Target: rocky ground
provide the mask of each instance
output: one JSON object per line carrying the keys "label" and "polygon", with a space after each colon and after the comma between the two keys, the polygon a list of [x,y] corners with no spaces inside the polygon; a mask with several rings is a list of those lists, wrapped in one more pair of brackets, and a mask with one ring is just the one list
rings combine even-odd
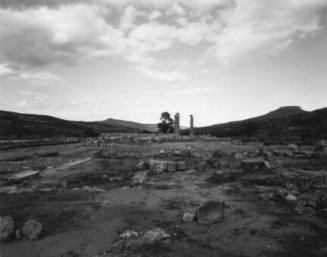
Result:
{"label": "rocky ground", "polygon": [[0,154],[0,216],[1,256],[45,256],[49,257],[108,256],[251,256],[320,257],[327,256],[327,157],[323,154],[317,154],[313,146],[281,145],[264,146],[260,143],[243,143],[228,141],[199,140],[192,142],[164,142],[130,143],[116,142],[107,146],[85,145],[81,143],[2,150]]}

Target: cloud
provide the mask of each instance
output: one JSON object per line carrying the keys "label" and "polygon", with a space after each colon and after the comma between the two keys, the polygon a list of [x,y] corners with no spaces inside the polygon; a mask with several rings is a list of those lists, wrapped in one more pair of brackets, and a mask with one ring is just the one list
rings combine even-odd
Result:
{"label": "cloud", "polygon": [[[33,69],[42,70],[55,63],[74,65],[82,59],[95,58],[121,58],[132,64],[142,74],[155,79],[170,81],[185,80],[186,76],[181,70],[172,71],[160,70],[154,68],[158,61],[158,53],[165,51],[172,51],[169,57],[174,59],[174,50],[177,43],[202,50],[204,56],[215,60],[218,64],[227,65],[247,59],[278,54],[292,46],[293,42],[313,35],[321,29],[320,16],[321,10],[327,6],[327,0],[225,0],[140,0],[85,0],[45,1],[37,0],[15,1],[3,0],[0,5],[0,57],[2,62],[25,72],[19,77],[38,81],[55,79],[51,75],[30,73]],[[15,75],[8,67],[0,67],[0,73]]]}
{"label": "cloud", "polygon": [[17,92],[25,99],[17,101],[14,105],[14,108],[17,110],[22,111],[38,109],[41,107],[46,107],[51,100],[49,95],[38,92],[31,91],[25,90],[21,90]]}
{"label": "cloud", "polygon": [[171,90],[163,92],[161,91],[157,91],[153,93],[163,95],[170,96],[189,95],[193,95],[208,94],[219,93],[219,91],[211,88],[200,87],[202,88],[191,88],[180,90]]}
{"label": "cloud", "polygon": [[157,70],[151,67],[144,66],[142,67],[138,67],[137,70],[143,74],[151,79],[161,81],[173,83],[172,82],[184,81],[188,80],[188,76],[184,73],[176,70],[168,71]]}
{"label": "cloud", "polygon": [[44,85],[48,86],[57,85],[61,85],[65,84],[64,80],[62,79],[58,76],[54,74],[48,72],[42,71],[28,71],[20,70],[19,68],[11,67],[10,65],[6,64],[0,64],[0,79],[2,78],[17,79],[24,80],[34,85]]}
{"label": "cloud", "polygon": [[288,1],[280,0],[268,1],[236,0],[236,7],[225,11],[222,16],[222,20],[225,26],[215,37],[214,44],[209,51],[209,54],[216,59],[223,65],[228,65],[236,61],[244,59],[260,57],[267,55],[276,55],[290,47],[295,40],[305,38],[320,30],[319,13],[319,9],[327,4],[327,1],[310,1],[312,0]]}

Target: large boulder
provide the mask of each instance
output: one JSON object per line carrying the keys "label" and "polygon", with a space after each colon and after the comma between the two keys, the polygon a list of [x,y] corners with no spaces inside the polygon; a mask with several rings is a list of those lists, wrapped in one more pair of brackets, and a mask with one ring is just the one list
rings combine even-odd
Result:
{"label": "large boulder", "polygon": [[209,201],[204,203],[199,206],[196,212],[197,221],[201,224],[209,224],[221,221],[224,217],[225,207],[226,207],[225,203],[217,201]]}
{"label": "large boulder", "polygon": [[25,238],[30,239],[32,240],[37,239],[40,237],[43,230],[43,226],[42,223],[34,219],[29,219],[24,225],[22,229],[22,232]]}
{"label": "large boulder", "polygon": [[12,218],[13,217],[7,216],[2,216],[4,217],[0,217],[0,237],[1,241],[5,242],[9,241],[12,237],[14,232],[14,222]]}

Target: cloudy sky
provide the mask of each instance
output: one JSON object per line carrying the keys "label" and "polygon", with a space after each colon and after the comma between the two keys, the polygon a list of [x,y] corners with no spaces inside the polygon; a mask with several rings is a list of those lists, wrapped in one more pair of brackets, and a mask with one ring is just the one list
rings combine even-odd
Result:
{"label": "cloudy sky", "polygon": [[246,118],[264,113],[284,105],[299,105],[308,110],[327,107],[327,0],[92,0],[0,0],[0,109],[28,113],[46,114],[74,120],[102,120],[110,117],[152,123],[156,123],[162,111],[180,112],[182,125],[188,124],[188,114],[194,114],[196,126]]}

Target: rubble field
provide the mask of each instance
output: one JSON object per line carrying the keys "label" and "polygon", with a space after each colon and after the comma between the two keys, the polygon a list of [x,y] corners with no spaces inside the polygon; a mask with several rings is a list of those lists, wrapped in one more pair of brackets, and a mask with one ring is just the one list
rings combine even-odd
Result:
{"label": "rubble field", "polygon": [[210,256],[235,257],[327,257],[327,161],[326,148],[309,145],[272,145],[266,146],[259,142],[242,142],[225,140],[196,139],[192,140],[167,141],[155,140],[114,141],[107,144],[80,143],[2,149],[0,155],[0,215],[1,257],[10,257],[56,257],[183,256],[187,257]]}

